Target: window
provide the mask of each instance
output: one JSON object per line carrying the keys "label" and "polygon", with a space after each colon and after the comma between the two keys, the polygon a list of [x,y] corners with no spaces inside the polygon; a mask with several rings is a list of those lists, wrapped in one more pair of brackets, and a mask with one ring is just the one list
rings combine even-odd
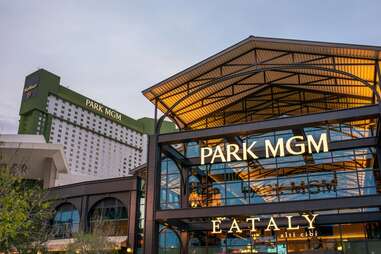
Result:
{"label": "window", "polygon": [[[197,207],[269,203],[299,200],[306,200],[361,196],[377,194],[379,186],[380,176],[374,163],[375,157],[375,151],[373,147],[341,150],[323,153],[315,153],[308,157],[304,157],[299,155],[264,159],[259,159],[252,163],[245,161],[209,164],[193,167],[188,174],[188,180],[189,194],[188,201],[190,207]],[[162,185],[168,184],[171,180],[162,176]]]}
{"label": "window", "polygon": [[171,229],[162,227],[161,225],[161,230],[159,236],[159,253],[160,253],[180,254],[180,242],[179,238],[175,232]]}
{"label": "window", "polygon": [[71,204],[69,203],[65,203],[57,208],[56,211],[52,224],[53,234],[55,238],[71,238],[74,233],[78,232],[79,228],[79,223],[80,219],[78,210]]}
{"label": "window", "polygon": [[[160,205],[161,209],[174,209],[180,207],[180,178],[181,180],[180,172],[177,166],[173,160],[167,158],[163,158],[161,165],[161,180],[160,201]],[[128,165],[131,166],[131,164]]]}
{"label": "window", "polygon": [[128,229],[128,223],[127,210],[125,206],[118,200],[114,198],[107,198],[102,200],[95,204],[90,213],[89,220],[90,228],[91,232],[98,232],[105,235],[110,236],[123,236],[127,235]]}

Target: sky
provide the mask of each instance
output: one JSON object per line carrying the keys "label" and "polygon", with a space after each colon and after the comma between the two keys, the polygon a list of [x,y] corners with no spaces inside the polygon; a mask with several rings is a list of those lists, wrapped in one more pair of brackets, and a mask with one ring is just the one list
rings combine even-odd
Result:
{"label": "sky", "polygon": [[381,46],[381,22],[380,17],[381,1],[322,0],[318,1],[296,0],[273,0],[227,1],[220,0],[156,1],[107,0],[102,1],[36,0],[0,0],[0,133],[17,133],[21,97],[25,76],[41,67],[61,76],[61,83],[69,88],[134,118],[152,117],[154,113],[152,104],[142,95],[141,91],[186,68],[246,38],[250,35],[281,38],[350,43]]}

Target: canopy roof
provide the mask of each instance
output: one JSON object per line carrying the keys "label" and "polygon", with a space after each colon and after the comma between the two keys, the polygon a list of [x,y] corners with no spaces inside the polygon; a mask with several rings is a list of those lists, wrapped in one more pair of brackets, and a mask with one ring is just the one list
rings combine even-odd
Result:
{"label": "canopy roof", "polygon": [[144,95],[164,113],[178,124],[180,128],[197,128],[214,127],[237,122],[262,120],[274,117],[355,107],[375,103],[379,98],[379,89],[376,85],[380,76],[378,60],[381,56],[381,47],[331,43],[268,38],[250,36],[246,39],[167,79],[143,91]]}

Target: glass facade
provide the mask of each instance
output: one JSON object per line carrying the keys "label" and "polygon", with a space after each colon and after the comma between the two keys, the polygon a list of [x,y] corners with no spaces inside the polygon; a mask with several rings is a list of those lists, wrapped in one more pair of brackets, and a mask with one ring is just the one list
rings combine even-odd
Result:
{"label": "glass facade", "polygon": [[127,211],[124,205],[118,200],[114,198],[107,198],[98,202],[92,209],[90,213],[89,221],[90,227],[91,232],[100,233],[104,235],[111,236],[124,236],[128,234],[128,220]]}
{"label": "glass facade", "polygon": [[[193,166],[188,172],[188,202],[190,207],[205,207],[267,203],[287,201],[319,199],[361,196],[378,194],[380,178],[380,173],[375,162],[376,154],[374,146],[349,149],[335,150],[327,152],[297,155],[290,155],[267,158],[259,153],[259,158],[250,160]],[[326,134],[331,145],[341,141],[368,138],[374,136],[374,123],[373,119],[345,123],[331,124],[315,127],[306,127],[301,129],[270,132],[242,137],[238,138],[248,143],[256,142],[256,149],[264,154],[266,140],[275,145],[279,139],[286,140],[296,135],[304,137],[310,135],[318,140],[321,134]],[[190,142],[185,145],[185,154],[188,158],[199,157],[200,144],[214,147],[219,146],[224,149],[226,142],[220,139],[197,142]]]}
{"label": "glass facade", "polygon": [[[276,131],[232,138],[217,138],[172,145],[178,152],[192,163],[188,166],[182,167],[173,160],[163,156],[161,161],[160,210],[168,210],[190,208],[204,209],[210,207],[251,205],[256,204],[269,204],[293,201],[337,199],[348,197],[375,196],[381,192],[381,178],[377,158],[377,149],[373,146],[342,146],[343,142],[369,139],[375,136],[375,120],[365,120],[305,127],[299,129]],[[216,234],[211,231],[211,220],[213,213],[208,216],[197,219],[186,219],[178,221],[189,225],[187,245],[187,253],[202,253],[206,254],[221,253],[322,253],[337,254],[362,253],[371,254],[378,253],[381,248],[381,226],[380,222],[360,223],[341,223],[325,224],[317,223],[312,231],[302,227],[290,232],[286,230],[287,226],[283,225],[279,231],[266,231],[263,225],[258,225],[258,231],[253,233],[246,229],[241,232],[229,233],[225,225],[222,233]],[[308,134],[318,141],[322,134],[326,134],[330,148],[326,152],[318,151],[308,154],[293,155],[287,152],[284,156],[265,156],[266,140],[275,145],[280,138],[285,141],[295,136],[300,136],[306,138]],[[200,147],[221,147],[221,152],[226,153],[226,144],[239,144],[238,140],[247,143],[257,142],[254,149],[259,158],[239,161],[223,162],[219,161],[212,163],[207,161],[205,165],[200,164]],[[162,228],[159,238],[160,253],[179,253],[179,238],[173,230]],[[319,215],[337,216],[367,213],[377,213],[381,210],[377,207],[361,207],[357,208],[318,211]],[[274,217],[299,216],[300,212],[295,211],[287,214],[275,214]],[[207,230],[199,230],[200,224],[210,224]],[[293,142],[291,145],[306,145],[306,141]],[[187,191],[183,195],[180,190],[184,186]],[[182,183],[182,172],[184,172],[186,181]],[[232,221],[233,217],[223,218]],[[187,202],[180,202],[185,198]],[[271,215],[264,215],[267,219]]]}
{"label": "glass facade", "polygon": [[190,194],[189,198],[190,206],[194,207],[234,205],[266,203],[299,200],[321,199],[354,196],[370,195],[377,194],[378,187],[376,183],[380,177],[379,172],[374,166],[375,150],[371,147],[351,149],[315,154],[308,156],[291,156],[278,158],[262,159],[252,163],[248,162],[237,162],[213,164],[193,167],[188,180]]}

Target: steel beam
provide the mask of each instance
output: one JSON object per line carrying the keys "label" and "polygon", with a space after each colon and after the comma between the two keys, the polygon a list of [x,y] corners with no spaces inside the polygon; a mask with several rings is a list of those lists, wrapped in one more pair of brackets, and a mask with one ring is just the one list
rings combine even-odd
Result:
{"label": "steel beam", "polygon": [[342,110],[330,111],[306,115],[282,118],[273,119],[259,122],[230,125],[216,128],[205,129],[164,134],[158,135],[158,143],[179,143],[190,140],[195,141],[215,138],[219,138],[227,136],[248,135],[253,133],[266,132],[274,130],[280,130],[293,129],[317,125],[329,122],[336,122],[360,120],[378,117],[380,113],[380,105],[369,105],[371,106],[366,106]]}
{"label": "steel beam", "polygon": [[144,238],[144,253],[149,254],[154,254],[158,253],[158,234],[159,230],[158,225],[155,219],[155,213],[159,206],[160,194],[159,189],[160,191],[160,165],[159,167],[160,155],[159,148],[157,144],[157,135],[149,135],[148,151],[147,180],[146,198],[145,215]]}
{"label": "steel beam", "polygon": [[358,208],[377,207],[381,206],[381,199],[379,195],[373,195],[371,196],[335,198],[329,199],[295,201],[279,202],[260,204],[244,205],[230,206],[212,207],[192,208],[157,211],[156,216],[157,220],[165,221],[171,219],[189,219],[217,217],[246,216],[250,216],[254,214],[261,215],[269,214],[290,213],[297,211],[300,212],[319,211],[337,209],[349,209]]}

